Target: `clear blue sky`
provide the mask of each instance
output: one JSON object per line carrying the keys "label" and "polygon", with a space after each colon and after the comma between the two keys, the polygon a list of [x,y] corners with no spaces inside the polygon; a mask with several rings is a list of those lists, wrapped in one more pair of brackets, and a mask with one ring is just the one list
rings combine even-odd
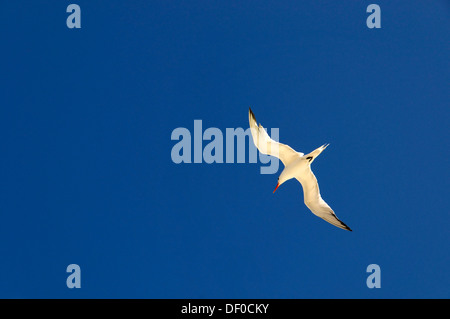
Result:
{"label": "clear blue sky", "polygon": [[[449,298],[449,196],[450,4],[446,1],[308,1],[73,1],[81,6],[81,29],[66,28],[68,1],[3,1],[0,10],[2,51],[0,100],[1,163],[0,222],[0,298]],[[248,128],[248,106],[264,126],[280,128],[280,140],[305,153],[327,142],[332,145],[312,164],[324,198],[353,232],[341,230],[312,215],[304,205],[300,185],[295,181],[286,182],[272,195],[278,175],[260,175],[260,164],[174,164],[171,160],[171,131],[179,126],[193,130],[194,119],[202,119],[204,128]],[[381,6],[381,29],[366,28],[366,7],[373,2]],[[73,262],[81,267],[81,289],[66,288],[66,267]],[[381,267],[381,289],[368,289],[366,267],[374,263]]]}

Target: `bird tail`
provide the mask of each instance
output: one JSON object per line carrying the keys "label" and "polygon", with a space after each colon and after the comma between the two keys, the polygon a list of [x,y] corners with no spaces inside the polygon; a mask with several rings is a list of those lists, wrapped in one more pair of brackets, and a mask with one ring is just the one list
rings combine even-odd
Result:
{"label": "bird tail", "polygon": [[304,156],[304,157],[312,163],[313,160],[319,155],[320,155],[323,150],[325,150],[325,148],[329,146],[328,142],[327,144],[325,144],[308,154]]}

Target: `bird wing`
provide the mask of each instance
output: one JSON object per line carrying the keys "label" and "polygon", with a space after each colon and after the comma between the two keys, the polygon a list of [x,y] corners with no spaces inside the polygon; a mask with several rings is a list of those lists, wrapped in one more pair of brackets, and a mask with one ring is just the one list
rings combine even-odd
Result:
{"label": "bird wing", "polygon": [[301,184],[303,189],[304,195],[304,200],[305,204],[312,212],[312,213],[328,222],[333,225],[340,228],[351,231],[351,230],[345,223],[338,219],[334,212],[331,208],[322,198],[320,194],[319,186],[316,178],[309,166],[305,172],[299,176],[296,176],[296,178]]}
{"label": "bird wing", "polygon": [[274,156],[278,158],[283,162],[284,166],[286,166],[294,160],[304,155],[304,154],[296,151],[289,146],[275,141],[269,136],[264,128],[261,124],[257,124],[255,116],[251,109],[249,107],[249,121],[251,132],[253,139],[255,145],[261,153],[268,155]]}

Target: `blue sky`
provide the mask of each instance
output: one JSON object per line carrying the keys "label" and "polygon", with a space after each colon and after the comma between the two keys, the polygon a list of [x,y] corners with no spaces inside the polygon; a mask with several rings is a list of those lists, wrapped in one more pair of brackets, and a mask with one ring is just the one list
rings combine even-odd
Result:
{"label": "blue sky", "polygon": [[[0,111],[1,149],[0,298],[449,298],[449,212],[447,203],[449,187],[449,66],[450,6],[447,1],[376,1],[381,9],[381,30],[366,27],[368,1],[338,1],[132,1],[75,1],[81,8],[81,29],[66,28],[68,1],[9,1],[2,3],[0,13],[2,45]],[[228,164],[173,164],[171,132],[179,126],[193,131],[194,119],[202,119],[204,128],[248,128],[248,106],[265,127],[280,129],[280,140],[305,154],[325,143],[331,144],[313,164],[323,197],[353,232],[341,230],[312,215],[303,203],[301,187],[296,181],[286,182],[272,195],[278,175],[260,175],[260,163]],[[81,289],[66,288],[66,266],[75,263],[81,267]],[[368,289],[366,266],[377,263],[381,269],[381,289]]]}

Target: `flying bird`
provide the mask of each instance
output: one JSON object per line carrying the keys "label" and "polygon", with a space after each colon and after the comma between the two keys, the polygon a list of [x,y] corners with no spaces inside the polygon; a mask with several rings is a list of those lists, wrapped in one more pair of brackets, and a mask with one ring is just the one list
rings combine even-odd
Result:
{"label": "flying bird", "polygon": [[255,145],[261,153],[277,157],[282,161],[285,167],[278,179],[278,182],[273,193],[285,182],[293,178],[297,179],[302,184],[305,205],[310,209],[312,213],[335,226],[346,230],[351,231],[349,227],[337,217],[329,205],[322,199],[317,180],[311,169],[311,164],[317,157],[330,144],[326,144],[306,155],[293,149],[289,146],[275,141],[271,139],[261,124],[257,124],[255,116],[249,107],[249,120],[252,137]]}

